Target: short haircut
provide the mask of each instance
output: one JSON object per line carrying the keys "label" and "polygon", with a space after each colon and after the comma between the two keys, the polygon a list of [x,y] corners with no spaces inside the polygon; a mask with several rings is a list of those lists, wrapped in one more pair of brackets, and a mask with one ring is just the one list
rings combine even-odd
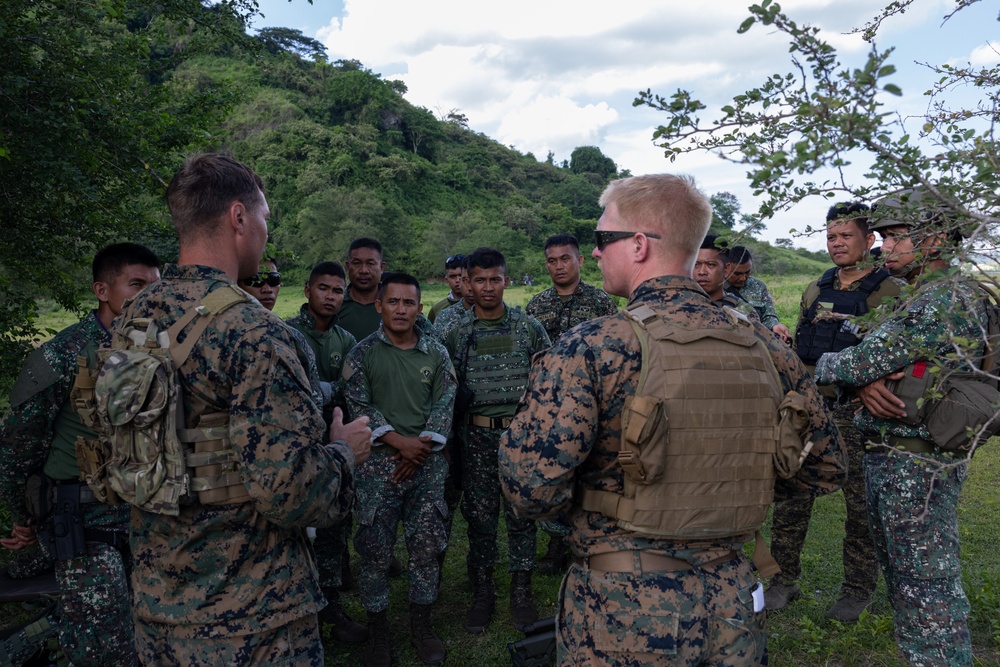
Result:
{"label": "short haircut", "polygon": [[421,289],[419,281],[413,276],[409,274],[401,272],[385,272],[382,276],[377,289],[376,299],[381,300],[387,286],[391,284],[413,285],[417,289],[418,300],[421,293]]}
{"label": "short haircut", "polygon": [[347,278],[343,265],[338,262],[332,261],[326,261],[318,264],[313,267],[306,283],[307,286],[312,284],[320,276],[328,275],[341,278],[346,282]]}
{"label": "short haircut", "polygon": [[855,201],[853,202],[840,202],[835,204],[829,208],[826,217],[826,221],[828,224],[835,221],[839,221],[843,222],[850,221],[854,222],[863,236],[867,236],[870,232],[869,227],[869,217],[870,207],[862,202]]}
{"label": "short haircut", "polygon": [[466,257],[466,269],[471,272],[473,268],[489,269],[499,267],[506,273],[506,261],[504,256],[500,251],[493,248],[485,247],[481,247],[476,249]]}
{"label": "short haircut", "polygon": [[361,237],[354,240],[349,244],[348,251],[348,258],[355,249],[368,248],[375,250],[379,254],[380,258],[383,257],[383,248],[380,242],[375,239],[368,237]]}
{"label": "short haircut", "polygon": [[544,244],[543,252],[547,251],[550,247],[567,245],[573,247],[579,254],[579,242],[575,235],[568,234],[560,234],[549,237]]}
{"label": "short haircut", "polygon": [[221,217],[233,203],[238,201],[251,213],[256,213],[264,203],[262,179],[250,168],[226,154],[199,154],[188,158],[167,187],[166,199],[174,227],[182,241],[212,231]]}
{"label": "short haircut", "polygon": [[701,242],[708,230],[712,220],[712,207],[707,197],[697,189],[695,182],[689,175],[653,174],[612,181],[602,193],[599,203],[604,209],[615,204],[619,215],[631,231],[659,234],[663,237],[662,245],[666,253],[673,255],[680,253],[679,259],[688,262],[696,256]]}
{"label": "short haircut", "polygon": [[724,242],[720,245],[718,242],[719,236],[714,234],[706,235],[701,244],[700,249],[715,249],[718,253],[718,258],[722,260],[725,264],[729,262],[729,252]]}
{"label": "short haircut", "polygon": [[752,262],[752,255],[748,248],[741,246],[734,246],[728,250],[729,262],[730,263],[738,265]]}
{"label": "short haircut", "polygon": [[447,271],[463,268],[466,256],[462,254],[456,254],[447,258],[445,267]]}
{"label": "short haircut", "polygon": [[161,262],[155,253],[143,245],[128,242],[113,244],[106,246],[97,252],[92,262],[92,276],[93,282],[111,282],[121,274],[128,265],[140,265],[160,269]]}

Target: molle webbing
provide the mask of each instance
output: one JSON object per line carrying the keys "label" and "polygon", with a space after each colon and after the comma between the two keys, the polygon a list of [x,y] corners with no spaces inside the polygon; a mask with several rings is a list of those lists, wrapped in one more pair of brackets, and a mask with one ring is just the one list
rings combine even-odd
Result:
{"label": "molle webbing", "polygon": [[465,383],[476,393],[472,406],[517,404],[524,391],[530,369],[532,352],[523,313],[518,309],[511,309],[508,321],[511,325],[502,329],[485,330],[469,328],[463,335],[472,336],[466,364]]}
{"label": "molle webbing", "polygon": [[228,427],[229,417],[227,413],[213,413],[201,415],[198,429],[178,429],[178,437],[181,442],[193,446],[193,451],[186,448],[187,466],[194,473],[190,480],[190,491],[198,493],[198,498],[201,503],[207,505],[218,505],[248,502],[249,495],[242,481],[235,452],[231,447],[228,435]]}
{"label": "molle webbing", "polygon": [[778,406],[782,396],[780,378],[767,350],[754,334],[752,325],[730,313],[732,324],[727,328],[687,329],[665,320],[645,305],[628,310],[642,348],[642,369],[635,396],[627,401],[622,420],[623,435],[619,460],[625,473],[624,494],[578,488],[582,508],[615,518],[628,530],[664,539],[695,540],[751,535],[762,524],[772,500],[775,476],[774,456],[778,439]]}
{"label": "molle webbing", "polygon": [[[890,274],[883,269],[874,270],[864,277],[855,290],[840,290],[833,288],[837,268],[827,270],[816,285],[808,287],[805,296],[808,307],[804,320],[796,332],[796,352],[805,363],[815,365],[821,355],[828,352],[838,352],[858,344],[860,340],[856,333],[857,329],[846,317],[866,314],[874,304],[869,303],[870,297]],[[825,312],[820,314],[821,303]]]}

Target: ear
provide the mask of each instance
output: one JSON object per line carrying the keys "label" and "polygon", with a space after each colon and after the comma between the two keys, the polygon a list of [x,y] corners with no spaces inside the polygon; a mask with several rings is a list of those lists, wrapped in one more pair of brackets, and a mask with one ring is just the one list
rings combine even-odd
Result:
{"label": "ear", "polygon": [[101,281],[93,282],[92,288],[93,292],[101,303],[108,303],[110,298],[109,292],[110,288],[107,283]]}
{"label": "ear", "polygon": [[377,299],[374,302],[376,310],[380,315],[383,311],[382,304],[381,300]]}
{"label": "ear", "polygon": [[227,222],[236,234],[242,234],[244,229],[246,210],[243,204],[238,201],[234,201],[229,207],[226,213]]}
{"label": "ear", "polygon": [[650,256],[650,241],[644,237],[635,236],[632,240],[634,249],[633,252],[634,258],[636,262],[645,262]]}
{"label": "ear", "polygon": [[418,302],[418,314],[422,314],[423,313],[424,305],[422,302]]}
{"label": "ear", "polygon": [[869,250],[873,247],[875,240],[875,234],[872,232],[868,232],[866,239],[867,249]]}
{"label": "ear", "polygon": [[505,276],[505,281],[504,286],[505,288],[509,287],[512,283],[511,284],[511,279],[509,276]]}

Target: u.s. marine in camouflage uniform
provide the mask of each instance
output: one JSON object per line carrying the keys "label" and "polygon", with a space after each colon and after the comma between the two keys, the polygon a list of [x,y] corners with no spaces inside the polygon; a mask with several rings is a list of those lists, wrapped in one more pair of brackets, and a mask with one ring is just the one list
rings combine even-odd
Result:
{"label": "u.s. marine in camouflage uniform", "polygon": [[463,443],[463,485],[462,512],[468,524],[469,550],[467,562],[474,589],[473,601],[465,620],[466,629],[473,633],[483,632],[490,622],[495,604],[493,569],[498,559],[497,532],[500,510],[503,505],[508,535],[511,608],[514,625],[522,628],[537,619],[531,587],[531,574],[535,566],[536,526],[532,520],[517,518],[501,495],[497,470],[497,450],[500,438],[508,425],[526,385],[532,356],[548,348],[550,342],[542,325],[518,308],[509,308],[502,299],[508,280],[504,255],[493,248],[479,248],[466,257],[468,287],[474,294],[475,308],[444,333],[444,341],[459,377],[475,394],[464,423],[457,426]]}
{"label": "u.s. marine in camouflage uniform", "polygon": [[[370,432],[364,419],[343,425],[336,413],[328,436],[341,439],[329,444],[319,406],[312,400],[308,377],[299,360],[301,354],[286,324],[251,299],[214,316],[178,371],[185,428],[196,428],[204,414],[228,414],[227,432],[248,501],[206,506],[196,499],[181,505],[178,517],[133,508],[131,528],[136,645],[143,664],[324,664],[316,613],[325,605],[305,527],[333,525],[349,512],[354,498],[354,468],[368,457]],[[235,289],[237,276],[254,274],[266,244],[268,208],[259,176],[228,156],[209,154],[191,157],[167,186],[167,200],[180,243],[180,264],[165,267],[162,280],[141,293],[122,313],[118,326],[135,317],[151,317],[166,329],[217,290]]]}
{"label": "u.s. marine in camouflage uniform", "polygon": [[409,558],[409,597],[411,612],[411,638],[423,662],[434,665],[444,659],[444,647],[431,630],[431,607],[437,599],[441,557],[446,547],[445,517],[448,513],[444,493],[447,464],[443,453],[452,420],[456,384],[452,364],[446,349],[436,338],[414,327],[420,307],[420,283],[408,274],[386,273],[379,287],[375,304],[383,319],[380,329],[360,342],[349,354],[344,368],[344,392],[351,415],[369,417],[373,437],[372,457],[357,470],[357,531],[354,542],[361,560],[359,587],[362,603],[368,614],[371,639],[365,662],[369,665],[391,664],[388,629],[389,584],[388,573],[398,527],[402,521]]}
{"label": "u.s. marine in camouflage uniform", "polygon": [[93,264],[93,286],[100,306],[78,323],[66,328],[30,355],[11,394],[11,409],[0,429],[0,498],[16,524],[14,537],[0,542],[11,549],[25,545],[25,527],[37,517],[30,517],[25,500],[25,479],[39,472],[62,486],[63,491],[74,490],[80,505],[86,552],[74,557],[58,558],[53,543],[45,544],[44,534],[54,535],[53,517],[46,518],[37,529],[47,552],[54,558],[60,593],[58,622],[59,644],[67,659],[74,665],[119,666],[136,664],[128,580],[127,537],[129,509],[128,505],[110,506],[96,501],[86,484],[81,484],[75,445],[78,436],[92,441],[97,435],[81,423],[69,398],[78,367],[77,356],[87,357],[92,365],[100,343],[110,340],[106,331],[125,300],[159,278],[159,260],[150,250],[136,244],[126,243],[107,246],[96,255]]}
{"label": "u.s. marine in camouflage uniform", "polygon": [[[640,342],[625,312],[584,323],[562,337],[534,367],[525,401],[500,445],[501,487],[519,515],[542,518],[559,514],[568,515],[575,561],[564,581],[557,617],[558,665],[757,666],[765,649],[763,608],[752,596],[759,583],[740,548],[746,536],[697,541],[674,541],[641,536],[602,512],[585,510],[577,501],[590,491],[619,495],[624,491],[624,471],[617,456],[623,448],[623,410],[633,400],[642,369]],[[690,180],[666,174],[615,181],[604,193],[594,255],[600,262],[608,293],[629,296],[630,306],[642,305],[682,330],[748,327],[775,366],[784,390],[802,394],[807,415],[804,437],[814,444],[797,476],[777,483],[777,495],[814,495],[835,490],[846,475],[843,447],[811,378],[791,351],[758,324],[738,323],[711,302],[690,276],[700,243],[711,221],[711,206]],[[723,409],[744,399],[722,385],[702,401],[730,397]],[[714,412],[708,430],[726,416]]]}
{"label": "u.s. marine in camouflage uniform", "polygon": [[[868,228],[867,205],[856,202],[836,204],[828,210],[826,235],[828,252],[836,267],[809,285],[803,293],[795,336],[795,350],[810,370],[823,353],[841,350],[859,342],[861,331],[849,319],[879,308],[884,300],[897,297],[905,282],[891,276],[885,270],[865,264],[875,236]],[[852,425],[857,406],[851,392],[833,387],[821,387],[825,399],[847,447],[849,476],[843,492],[846,509],[843,546],[844,581],[838,599],[828,612],[828,617],[843,622],[855,622],[870,603],[878,581],[878,562],[868,527],[863,463],[864,457],[864,436]],[[801,573],[801,557],[813,509],[811,498],[776,503],[773,514],[771,551],[782,571],[772,579],[764,597],[768,611],[781,609],[801,594],[797,581]]]}
{"label": "u.s. marine in camouflage uniform", "polygon": [[969,602],[962,588],[957,506],[968,468],[961,455],[939,450],[923,423],[912,425],[898,419],[905,415],[902,402],[886,393],[880,380],[916,362],[961,371],[974,371],[967,360],[980,358],[986,311],[974,285],[948,280],[944,273],[949,263],[941,252],[961,239],[946,228],[947,218],[921,207],[921,196],[905,191],[900,196],[887,198],[874,207],[872,228],[883,236],[882,254],[887,270],[911,283],[914,290],[899,307],[904,310],[873,328],[859,344],[837,353],[824,354],[816,363],[816,381],[856,389],[865,407],[855,417],[855,425],[870,442],[889,445],[870,445],[864,459],[869,526],[894,612],[896,641],[912,667],[970,666],[972,662],[971,640],[968,627]]}

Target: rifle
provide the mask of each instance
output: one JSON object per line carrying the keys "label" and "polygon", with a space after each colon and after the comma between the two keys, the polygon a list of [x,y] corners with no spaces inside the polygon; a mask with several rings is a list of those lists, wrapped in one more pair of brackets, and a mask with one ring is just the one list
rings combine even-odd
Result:
{"label": "rifle", "polygon": [[556,626],[555,617],[550,617],[535,622],[524,629],[525,638],[516,642],[508,642],[508,649],[511,655],[513,667],[548,667],[554,663],[556,651]]}

